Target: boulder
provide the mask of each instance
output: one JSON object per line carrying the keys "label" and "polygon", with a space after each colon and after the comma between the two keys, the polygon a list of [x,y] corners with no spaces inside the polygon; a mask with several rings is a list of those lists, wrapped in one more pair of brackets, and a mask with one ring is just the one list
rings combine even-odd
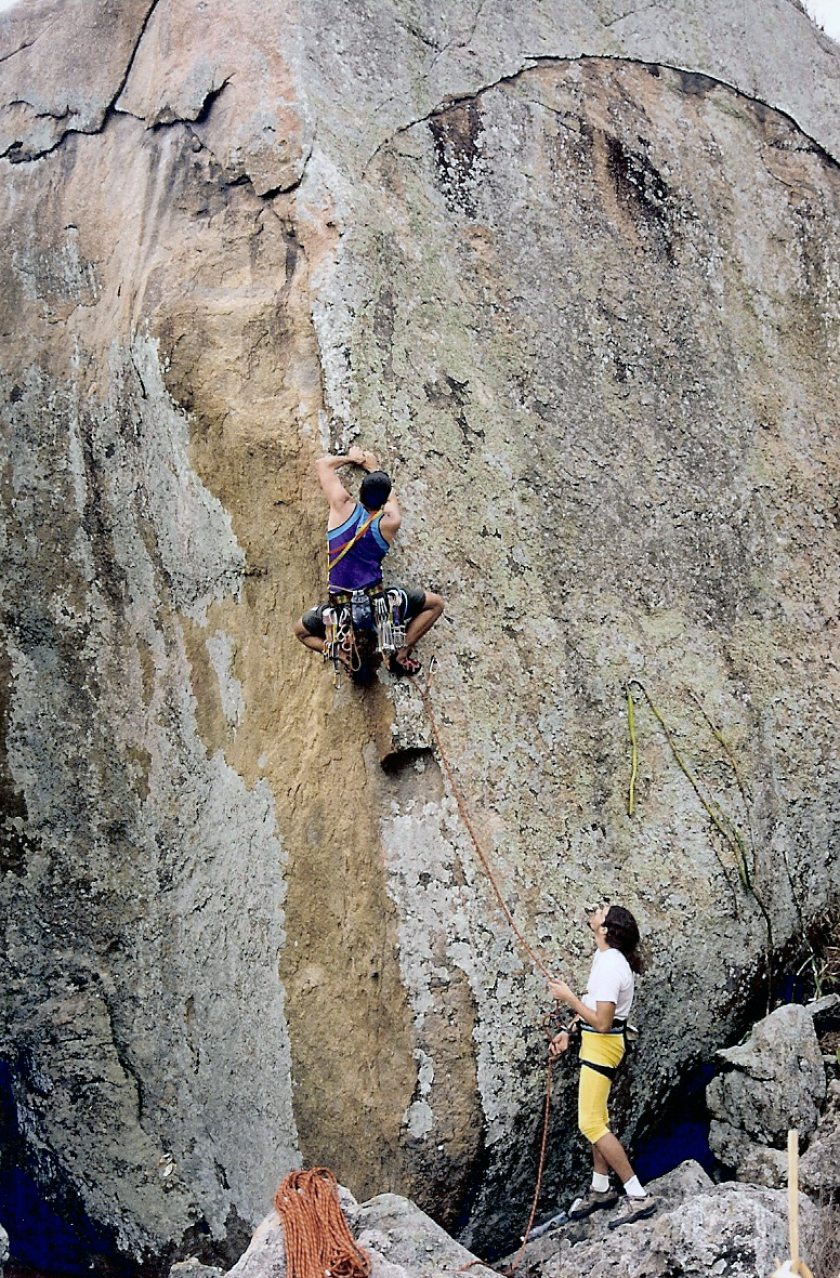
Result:
{"label": "boulder", "polygon": [[471,1266],[469,1272],[477,1278],[490,1278],[494,1271],[478,1262],[476,1257],[451,1237],[424,1212],[409,1200],[394,1194],[382,1194],[363,1204],[360,1210],[357,1240],[371,1255],[375,1276],[379,1265],[382,1278],[386,1278],[386,1271],[380,1267],[384,1264],[388,1266],[387,1272],[396,1275],[396,1271],[405,1271],[414,1278],[437,1278],[444,1272],[456,1272],[466,1265]]}
{"label": "boulder", "polygon": [[709,1145],[716,1158],[726,1167],[734,1170],[739,1180],[774,1188],[783,1187],[787,1182],[787,1151],[754,1141],[741,1129],[713,1118],[709,1130]]}
{"label": "boulder", "polygon": [[[700,1181],[698,1193],[670,1192],[671,1179],[686,1174],[679,1169],[649,1184],[649,1190],[662,1200],[656,1216],[610,1232],[606,1211],[588,1239],[579,1241],[553,1234],[554,1250],[536,1269],[529,1265],[525,1272],[545,1278],[633,1278],[695,1278],[718,1274],[733,1278],[766,1278],[777,1258],[787,1253],[787,1196],[781,1191],[732,1183],[717,1185]],[[817,1214],[808,1199],[800,1198],[802,1253],[807,1258],[818,1228]]]}
{"label": "boulder", "polygon": [[169,1278],[224,1278],[225,1271],[215,1266],[205,1265],[194,1256],[183,1261],[177,1262],[170,1268]]}
{"label": "boulder", "polygon": [[816,1195],[835,1194],[840,1186],[840,1081],[834,1079],[829,1085],[826,1105],[808,1147],[800,1158],[799,1169],[800,1186],[805,1191]]}
{"label": "boulder", "polygon": [[245,1253],[229,1272],[228,1278],[285,1278],[287,1271],[283,1227],[278,1213],[273,1210],[258,1226]]}
{"label": "boulder", "polygon": [[[360,1206],[349,1192],[342,1188],[340,1195],[342,1210],[359,1244],[370,1256],[372,1278],[435,1278],[443,1272],[453,1272],[476,1259],[412,1202],[393,1194],[381,1195]],[[283,1227],[278,1213],[272,1210],[259,1225],[245,1253],[227,1273],[225,1278],[285,1278],[287,1272]],[[203,1266],[194,1258],[171,1267],[169,1278],[221,1278],[222,1271]],[[478,1263],[473,1266],[478,1278],[489,1278],[492,1271]]]}
{"label": "boulder", "polygon": [[826,1095],[826,1073],[811,1014],[801,1005],[791,1004],[779,1008],[754,1026],[745,1043],[716,1053],[725,1068],[706,1088],[707,1103],[713,1118],[710,1130],[710,1147],[722,1163],[735,1169],[740,1179],[748,1179],[748,1170],[763,1183],[778,1184],[786,1163],[773,1154],[761,1155],[758,1146],[780,1151],[786,1148],[788,1130],[797,1129],[804,1140],[815,1130]]}
{"label": "boulder", "polygon": [[[283,1224],[277,1210],[272,1210],[258,1226],[246,1251],[229,1272],[227,1278],[284,1278],[287,1272]],[[346,1187],[340,1185],[338,1190],[340,1206],[352,1234],[357,1231],[361,1208],[354,1196]]]}

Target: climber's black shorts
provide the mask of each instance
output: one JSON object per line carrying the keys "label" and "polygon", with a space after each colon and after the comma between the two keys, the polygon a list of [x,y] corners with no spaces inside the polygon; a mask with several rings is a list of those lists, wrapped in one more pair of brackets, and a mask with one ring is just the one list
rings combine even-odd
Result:
{"label": "climber's black shorts", "polygon": [[[391,584],[385,587],[386,590],[398,590],[402,597],[402,614],[403,624],[408,625],[423,609],[426,599],[426,593],[423,589],[406,588]],[[301,618],[301,623],[308,633],[323,640],[326,634],[323,619],[324,609],[329,606],[328,602],[313,607],[306,611]]]}

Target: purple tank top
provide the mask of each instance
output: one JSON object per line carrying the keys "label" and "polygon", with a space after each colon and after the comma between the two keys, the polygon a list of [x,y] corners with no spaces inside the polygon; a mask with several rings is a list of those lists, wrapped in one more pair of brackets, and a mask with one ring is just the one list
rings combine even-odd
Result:
{"label": "purple tank top", "polygon": [[[382,582],[381,564],[390,547],[381,534],[379,528],[381,513],[374,520],[354,545],[329,572],[329,591],[358,590]],[[327,531],[328,555],[331,564],[337,559],[346,545],[352,542],[358,531],[370,517],[370,512],[358,503],[351,515],[341,526]]]}

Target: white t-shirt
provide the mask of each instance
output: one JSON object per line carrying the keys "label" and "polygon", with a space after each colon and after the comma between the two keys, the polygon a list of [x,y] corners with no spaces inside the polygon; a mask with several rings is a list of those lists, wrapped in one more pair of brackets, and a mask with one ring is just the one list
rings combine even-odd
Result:
{"label": "white t-shirt", "polygon": [[625,956],[617,949],[611,947],[605,950],[599,950],[593,960],[586,991],[581,1000],[587,1008],[596,1011],[598,1001],[615,1003],[615,1017],[626,1019],[631,1009],[634,991],[634,975]]}

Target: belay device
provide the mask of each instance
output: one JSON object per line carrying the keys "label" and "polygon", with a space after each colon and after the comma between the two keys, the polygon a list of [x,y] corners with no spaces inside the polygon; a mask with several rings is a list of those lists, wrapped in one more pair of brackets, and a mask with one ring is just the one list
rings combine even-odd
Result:
{"label": "belay device", "polygon": [[323,613],[325,632],[324,660],[333,662],[336,688],[340,685],[341,674],[346,668],[354,682],[365,683],[372,673],[374,656],[388,659],[406,645],[406,628],[404,622],[404,595],[399,589],[386,589],[380,584],[360,590],[336,592],[330,595],[330,601]]}

